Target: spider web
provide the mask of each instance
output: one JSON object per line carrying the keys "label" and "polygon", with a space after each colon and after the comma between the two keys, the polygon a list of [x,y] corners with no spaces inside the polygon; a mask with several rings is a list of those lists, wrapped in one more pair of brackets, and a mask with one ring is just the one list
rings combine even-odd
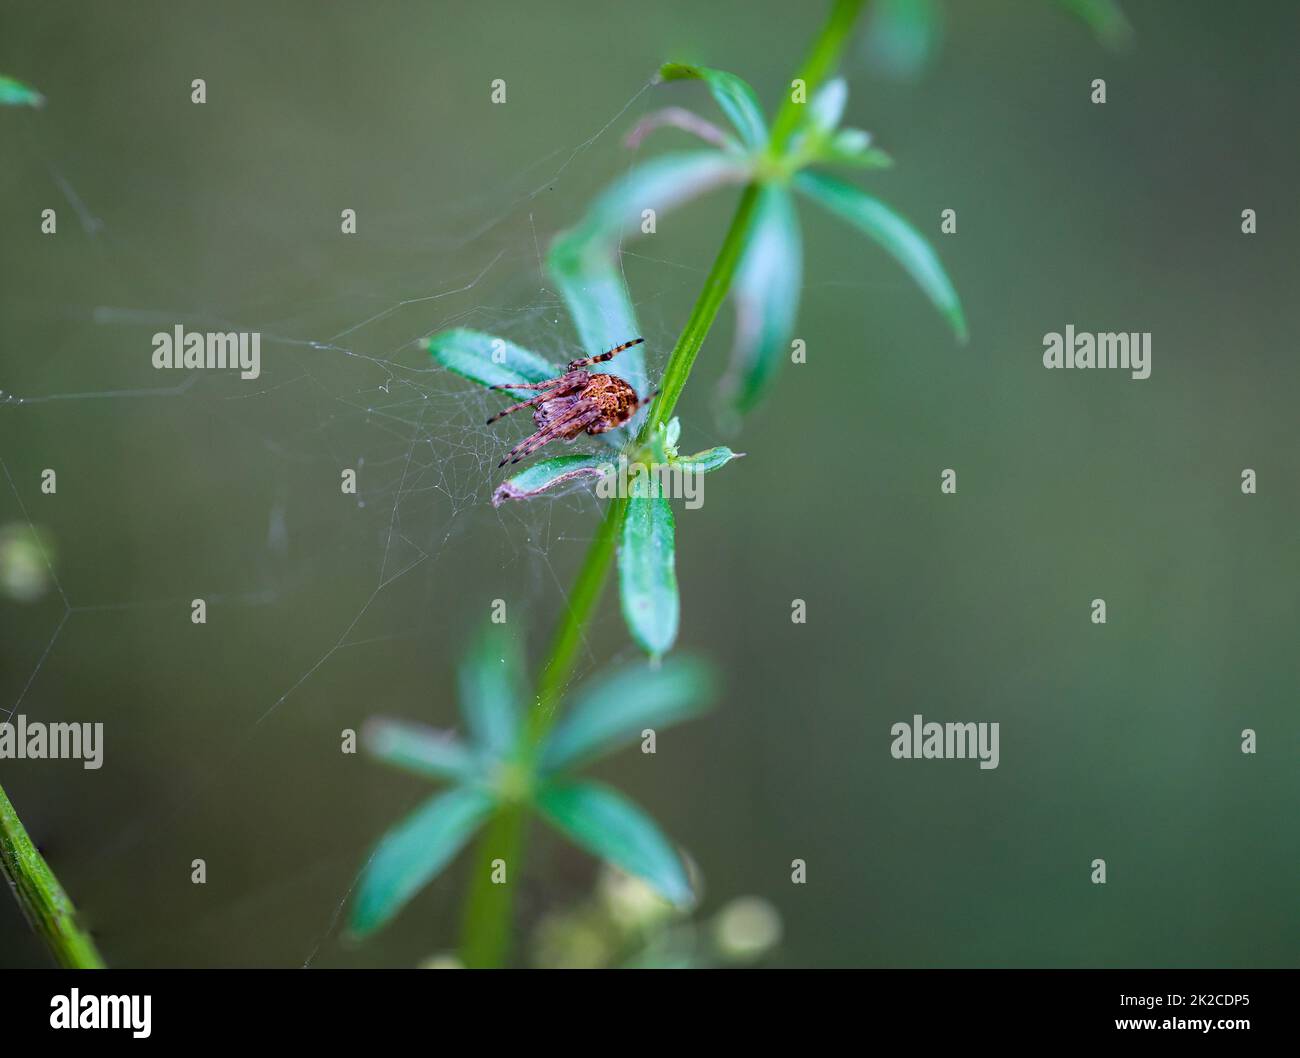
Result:
{"label": "spider web", "polygon": [[[632,162],[617,140],[647,107],[644,87],[614,108],[602,127],[454,207],[452,228],[432,247],[400,234],[417,212],[393,211],[376,240],[392,252],[380,270],[298,296],[251,294],[239,303],[196,306],[192,291],[141,304],[122,274],[159,271],[149,248],[102,220],[74,172],[89,163],[67,144],[28,122],[13,136],[22,166],[10,182],[58,208],[61,240],[77,239],[85,252],[89,296],[71,300],[25,277],[17,251],[1,251],[8,290],[0,320],[56,320],[58,337],[41,359],[7,356],[0,400],[0,522],[37,533],[49,588],[37,604],[0,603],[6,639],[1,718],[105,723],[105,766],[143,769],[151,803],[113,798],[116,807],[74,822],[95,790],[72,764],[28,763],[12,793],[36,833],[64,831],[56,864],[113,960],[129,963],[407,961],[411,949],[349,948],[339,939],[364,847],[430,791],[354,757],[342,782],[350,796],[381,804],[345,838],[285,854],[257,848],[246,870],[211,850],[212,872],[232,871],[234,881],[192,887],[182,845],[196,856],[242,837],[274,845],[292,825],[287,809],[256,817],[235,789],[266,770],[294,771],[274,750],[338,756],[338,731],[387,708],[450,726],[457,723],[446,676],[493,595],[508,596],[512,622],[536,655],[599,513],[599,503],[581,486],[539,502],[490,506],[500,456],[532,426],[526,415],[485,426],[502,399],[432,363],[420,340],[447,327],[470,327],[510,339],[560,364],[584,352],[543,264],[553,233],[575,221],[584,199]],[[92,436],[106,424],[157,423],[159,444],[192,422],[211,432],[213,461],[191,468],[196,479],[210,479],[211,537],[190,541],[191,585],[160,576],[87,578],[78,557],[88,538],[49,528],[39,484],[51,433]],[[138,745],[140,726],[121,718],[151,705],[76,697],[71,672],[126,642],[149,665],[148,637],[188,633],[191,598],[206,599],[209,625],[247,622],[265,629],[268,611],[294,624],[289,646],[265,640],[235,699],[217,705],[202,727],[213,744],[168,767],[168,747]],[[677,305],[698,287],[701,268],[651,255],[640,245],[622,250],[654,378],[676,333]],[[261,332],[261,375],[254,381],[216,370],[158,372],[148,364],[148,336],[181,323],[190,331]],[[166,936],[132,930],[124,888],[99,895],[101,880],[137,872],[143,863],[158,879],[146,884]],[[163,520],[179,489],[175,465],[153,465],[136,450],[122,470]],[[393,683],[373,666],[398,647],[432,654],[437,690]],[[446,582],[464,556],[487,548],[500,574],[480,598],[448,598]],[[287,912],[303,937],[266,948],[229,937]],[[215,644],[206,648],[209,667],[188,678],[220,688],[222,670],[248,660]],[[256,515],[255,530],[225,543],[221,509],[233,501]],[[435,948],[461,887],[449,882],[421,945]],[[95,519],[107,549],[128,539],[139,507],[123,525],[110,509]],[[343,580],[337,607],[318,608],[320,580]],[[59,498],[78,494],[73,467],[57,464]],[[205,557],[215,550],[238,576],[203,575]],[[289,799],[287,779],[265,783],[258,796]],[[356,496],[340,494],[340,471],[357,471]],[[335,497],[326,522],[307,494]],[[95,361],[104,348],[127,350],[111,366]],[[19,966],[43,958],[35,948],[13,954]],[[566,451],[602,449],[599,441],[583,438]],[[229,798],[231,818],[214,819],[215,805]],[[73,786],[60,801],[49,788],[63,780]],[[702,448],[716,440],[707,429],[695,432]],[[422,695],[437,699],[431,717]]]}

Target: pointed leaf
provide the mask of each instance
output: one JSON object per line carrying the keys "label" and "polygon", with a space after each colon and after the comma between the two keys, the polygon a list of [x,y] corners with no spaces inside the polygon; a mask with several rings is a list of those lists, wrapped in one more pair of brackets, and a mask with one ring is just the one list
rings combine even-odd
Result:
{"label": "pointed leaf", "polygon": [[872,135],[865,130],[854,128],[845,128],[837,131],[832,141],[838,149],[847,153],[860,153],[865,151],[871,146],[873,139]]}
{"label": "pointed leaf", "polygon": [[630,801],[607,787],[592,782],[558,782],[544,788],[538,798],[538,806],[545,816],[582,848],[648,883],[669,901],[680,907],[690,906],[694,901],[694,895],[680,858],[654,822]]}
{"label": "pointed leaf", "polygon": [[666,107],[643,118],[624,138],[625,147],[637,149],[647,135],[658,128],[673,127],[689,133],[721,149],[740,152],[741,146],[736,140],[719,128],[691,111],[680,107]]}
{"label": "pointed leaf", "polygon": [[654,209],[658,220],[672,209],[718,186],[742,182],[750,175],[751,167],[746,161],[715,150],[698,150],[663,154],[630,169],[608,186],[593,202],[577,226],[560,236],[558,241],[584,251],[594,244],[612,253],[624,236],[640,232],[643,210]]}
{"label": "pointed leaf", "polygon": [[813,157],[814,162],[843,165],[861,169],[878,169],[892,167],[893,159],[883,150],[871,147],[871,134],[859,129],[847,128],[839,131],[829,140],[820,146]]}
{"label": "pointed leaf", "polygon": [[586,477],[600,479],[610,466],[610,458],[591,455],[568,455],[543,460],[531,465],[498,486],[492,497],[493,506],[498,507],[506,501],[530,499],[562,484]]}
{"label": "pointed leaf", "polygon": [[475,742],[492,756],[502,756],[513,750],[518,733],[522,692],[521,660],[516,637],[503,625],[487,624],[459,669],[458,679],[461,710]]}
{"label": "pointed leaf", "polygon": [[642,663],[625,666],[582,686],[549,738],[543,751],[542,766],[547,770],[570,769],[577,764],[613,751],[641,737],[641,732],[648,727],[658,730],[701,714],[710,704],[715,690],[712,669],[699,660],[674,657],[657,668]]}
{"label": "pointed leaf", "polygon": [[45,101],[44,97],[32,87],[14,79],[0,75],[0,105],[42,107]]}
{"label": "pointed leaf", "polygon": [[[513,383],[534,383],[554,378],[563,373],[563,369],[532,352],[505,340],[482,332],[462,328],[441,332],[424,339],[425,347],[436,361],[455,373],[485,386]],[[504,391],[521,399],[537,395],[537,391],[523,390]]]}
{"label": "pointed leaf", "polygon": [[680,419],[675,416],[666,424],[664,436],[664,441],[666,448],[670,451],[675,451],[681,432],[681,426]]}
{"label": "pointed leaf", "polygon": [[841,120],[848,96],[847,82],[841,77],[836,77],[823,85],[815,94],[809,106],[808,117],[813,126],[822,133],[827,135],[837,128]]}
{"label": "pointed leaf", "polygon": [[358,894],[352,911],[351,928],[356,935],[368,934],[386,923],[455,856],[493,809],[494,801],[487,793],[460,787],[434,796],[409,815],[383,837],[363,870]]}
{"label": "pointed leaf", "polygon": [[791,195],[784,188],[770,185],[761,189],[754,223],[731,289],[737,316],[730,364],[720,386],[724,403],[732,413],[746,414],[760,403],[781,364],[786,360],[798,310],[802,278],[802,255],[800,230]]}
{"label": "pointed leaf", "polygon": [[429,777],[462,780],[472,779],[481,773],[481,765],[476,755],[450,732],[438,730],[428,726],[390,718],[372,717],[366,721],[362,734],[363,744],[368,752],[385,763]]}
{"label": "pointed leaf", "polygon": [[672,647],[678,630],[679,604],[675,567],[675,526],[671,507],[662,494],[662,485],[645,472],[640,472],[632,483],[618,556],[621,605],[625,620],[635,641],[654,658],[660,657]]}
{"label": "pointed leaf", "polygon": [[848,94],[847,86],[842,78],[836,78],[821,88],[809,105],[805,126],[797,138],[793,150],[800,158],[799,168],[812,164],[839,164],[862,168],[883,168],[894,164],[885,152],[870,148],[871,138],[869,133],[856,128],[838,129]]}
{"label": "pointed leaf", "polygon": [[660,68],[659,75],[662,81],[698,79],[706,83],[718,104],[736,129],[746,147],[754,151],[767,144],[768,132],[761,107],[751,86],[738,76],[716,69],[668,62]]}
{"label": "pointed leaf", "polygon": [[[578,335],[580,350],[584,355],[596,355],[641,334],[624,277],[617,261],[615,243],[607,245],[597,239],[583,240],[591,234],[570,232],[562,235],[553,243],[547,261],[547,270],[566,303]],[[623,378],[642,396],[647,390],[643,346],[634,346],[602,366],[603,370]],[[598,435],[618,448],[626,439],[628,432],[625,428]]]}
{"label": "pointed leaf", "polygon": [[960,341],[966,341],[967,328],[958,296],[933,249],[914,227],[885,204],[855,187],[823,174],[804,171],[795,176],[795,186],[832,213],[859,228],[887,250],[912,277],[948,321]]}
{"label": "pointed leaf", "polygon": [[738,453],[725,446],[719,446],[690,455],[682,456],[676,461],[676,465],[681,467],[686,471],[696,473],[708,473],[721,468],[734,459],[741,458],[745,453]]}

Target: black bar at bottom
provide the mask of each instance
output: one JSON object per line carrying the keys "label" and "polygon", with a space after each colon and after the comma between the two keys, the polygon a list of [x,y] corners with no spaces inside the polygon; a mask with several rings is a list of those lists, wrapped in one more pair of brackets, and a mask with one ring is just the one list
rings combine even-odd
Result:
{"label": "black bar at bottom", "polygon": [[450,1046],[470,1028],[498,1040],[519,1037],[585,1045],[665,1034],[664,1040],[681,1041],[691,1023],[727,1034],[785,1028],[823,1038],[827,1029],[847,1030],[866,1043],[898,1034],[917,1042],[1093,1041],[1132,1038],[1134,1042],[1205,1039],[1221,1044],[1294,1041],[1298,976],[1295,970],[907,970],[504,972],[233,970],[11,971],[0,977],[0,1027],[7,1048],[73,1038],[92,1045],[110,1036],[136,1044],[198,1042],[209,1045],[270,1041],[373,1046],[391,1031],[422,1034],[430,1046]]}

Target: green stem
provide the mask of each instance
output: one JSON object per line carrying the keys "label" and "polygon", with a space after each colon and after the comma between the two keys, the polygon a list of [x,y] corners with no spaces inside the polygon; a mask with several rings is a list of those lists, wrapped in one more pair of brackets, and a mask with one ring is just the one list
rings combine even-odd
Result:
{"label": "green stem", "polygon": [[[575,669],[588,625],[595,612],[618,545],[628,504],[626,499],[613,499],[589,548],[554,635],[529,716],[529,752],[535,752],[554,721],[559,702]],[[509,952],[511,904],[510,884],[492,885],[491,861],[502,858],[515,881],[521,868],[526,812],[522,805],[508,805],[495,815],[477,849],[475,872],[467,898],[461,954],[467,967],[503,966]],[[753,221],[760,185],[754,181],[745,187],[715,261],[665,367],[660,389],[636,441],[643,445],[655,428],[669,421],[702,346],[729,291]],[[810,91],[835,67],[850,30],[865,0],[837,0],[800,73]],[[784,145],[800,119],[800,109],[788,95],[773,124],[772,151]]]}
{"label": "green stem", "polygon": [[65,968],[95,969],[104,967],[104,963],[89,935],[78,925],[75,907],[44,859],[33,843],[4,790],[0,786],[0,865],[30,925],[46,942],[59,965]]}
{"label": "green stem", "polygon": [[643,444],[656,427],[669,421],[692,369],[697,355],[729,290],[740,258],[744,250],[756,207],[760,185],[751,182],[745,187],[724,240],[690,316],[669,358],[660,385],[660,391],[642,428],[638,440]]}
{"label": "green stem", "polygon": [[[585,629],[598,604],[619,537],[627,502],[625,498],[612,499],[587,553],[552,641],[548,660],[539,677],[536,700],[528,715],[527,751],[535,753],[552,724],[561,695],[574,668],[584,640]],[[492,883],[492,861],[501,858],[511,872],[521,866],[526,814],[522,805],[506,805],[494,816],[476,850],[474,871],[464,913],[461,959],[468,968],[488,968],[502,965],[508,953],[512,898],[511,885]]]}
{"label": "green stem", "polygon": [[[837,0],[821,32],[815,42],[797,76],[805,84],[807,96],[810,100],[815,91],[835,69],[850,32],[864,5],[866,0]],[[781,154],[801,119],[804,104],[795,103],[792,92],[787,92],[774,121],[769,139],[769,152],[774,158]]]}
{"label": "green stem", "polygon": [[[512,875],[521,865],[526,812],[523,805],[512,804],[503,807],[493,816],[475,850],[473,876],[465,906],[461,951],[462,962],[468,968],[494,968],[503,964],[509,949],[509,931],[512,919],[513,884],[518,878]],[[503,860],[508,871],[505,884],[496,884],[491,880],[494,872],[493,860]]]}
{"label": "green stem", "polygon": [[559,701],[577,662],[579,652],[585,640],[585,630],[598,605],[618,543],[628,503],[627,497],[616,497],[609,504],[570,593],[564,612],[554,634],[546,663],[539,679],[536,699],[529,715],[529,744],[534,747],[539,745],[553,722]]}

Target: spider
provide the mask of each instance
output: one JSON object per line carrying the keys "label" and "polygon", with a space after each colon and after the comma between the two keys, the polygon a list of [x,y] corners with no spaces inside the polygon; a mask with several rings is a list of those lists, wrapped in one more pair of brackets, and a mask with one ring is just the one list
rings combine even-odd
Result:
{"label": "spider", "polygon": [[559,438],[571,441],[584,431],[591,435],[597,435],[619,427],[628,421],[640,406],[648,403],[658,394],[657,389],[642,400],[625,380],[613,374],[587,372],[584,368],[611,360],[617,354],[643,342],[643,338],[638,337],[599,355],[571,361],[564,374],[552,379],[531,384],[509,383],[494,385],[490,389],[541,390],[538,395],[505,408],[487,420],[488,426],[516,410],[534,406],[533,418],[538,430],[510,450],[497,466],[517,463],[550,441]]}

